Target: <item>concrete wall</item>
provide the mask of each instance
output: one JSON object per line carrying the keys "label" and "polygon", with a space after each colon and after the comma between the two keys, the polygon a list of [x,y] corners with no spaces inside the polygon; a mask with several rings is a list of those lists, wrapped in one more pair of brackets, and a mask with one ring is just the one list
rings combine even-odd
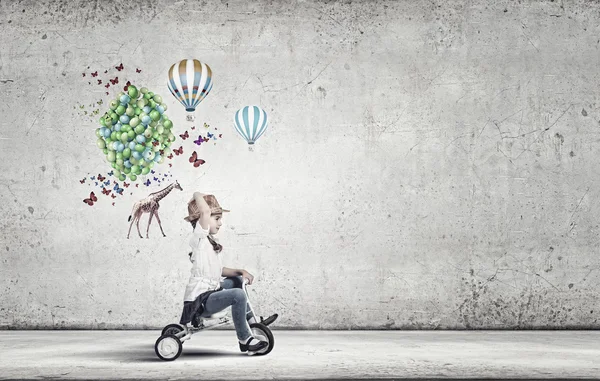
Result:
{"label": "concrete wall", "polygon": [[[177,321],[189,269],[185,204],[194,190],[215,193],[223,206],[231,208],[219,237],[225,248],[222,259],[226,266],[246,268],[258,277],[250,295],[259,314],[281,313],[276,327],[328,329],[599,328],[599,230],[600,116],[598,88],[600,81],[600,7],[596,2],[376,1],[314,2],[241,1],[197,2],[12,1],[0,3],[0,149],[3,155],[0,164],[0,328],[150,328]],[[178,134],[207,122],[224,137],[198,149],[207,164],[195,169],[186,161],[195,144],[181,141],[186,153],[159,167],[183,185],[161,202],[160,214],[166,239],[154,221],[148,239],[126,238],[132,203],[165,185],[131,187],[114,200],[90,184],[90,176],[110,170],[95,142],[96,109],[104,109],[117,91],[112,86],[109,97],[94,81],[116,75],[162,94]],[[186,113],[166,89],[168,66],[188,56],[208,63],[214,71],[214,88],[195,113],[195,122],[186,121]],[[245,104],[261,104],[270,115],[270,127],[251,152],[232,127],[233,112]],[[91,207],[82,202],[94,188],[100,200]]]}

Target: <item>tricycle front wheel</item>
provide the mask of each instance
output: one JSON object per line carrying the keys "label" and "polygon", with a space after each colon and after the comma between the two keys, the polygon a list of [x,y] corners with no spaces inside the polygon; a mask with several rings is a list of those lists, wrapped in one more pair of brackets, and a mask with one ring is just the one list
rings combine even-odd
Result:
{"label": "tricycle front wheel", "polygon": [[155,344],[155,352],[158,357],[162,360],[167,361],[172,361],[176,359],[181,355],[182,351],[182,344],[178,337],[169,333],[168,335],[163,335],[158,338]]}
{"label": "tricycle front wheel", "polygon": [[259,323],[254,323],[250,325],[250,327],[253,335],[256,339],[268,342],[268,346],[256,352],[256,355],[265,355],[271,352],[274,346],[274,337],[271,331],[268,327],[263,324]]}

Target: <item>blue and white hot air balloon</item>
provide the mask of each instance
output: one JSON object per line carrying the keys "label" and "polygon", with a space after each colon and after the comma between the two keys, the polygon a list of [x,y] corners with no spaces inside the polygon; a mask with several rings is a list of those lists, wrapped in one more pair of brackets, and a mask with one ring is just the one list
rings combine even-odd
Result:
{"label": "blue and white hot air balloon", "polygon": [[186,59],[172,65],[169,70],[168,75],[168,87],[172,95],[185,107],[188,112],[194,111],[197,106],[208,94],[211,91],[213,83],[212,78],[212,71],[209,66],[195,59]]}
{"label": "blue and white hot air balloon", "polygon": [[268,122],[267,114],[264,110],[257,106],[245,106],[236,112],[234,118],[234,125],[238,133],[247,141],[249,145],[253,145],[256,141],[266,130]]}

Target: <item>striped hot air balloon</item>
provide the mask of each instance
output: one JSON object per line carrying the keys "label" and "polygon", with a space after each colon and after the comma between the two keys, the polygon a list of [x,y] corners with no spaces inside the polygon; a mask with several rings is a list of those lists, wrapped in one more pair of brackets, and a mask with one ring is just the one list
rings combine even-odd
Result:
{"label": "striped hot air balloon", "polygon": [[267,114],[264,110],[257,106],[245,106],[236,112],[234,118],[234,124],[237,131],[250,145],[253,145],[258,138],[265,132],[268,122]]}
{"label": "striped hot air balloon", "polygon": [[212,71],[209,66],[195,59],[187,59],[174,64],[170,68],[168,73],[169,77],[168,83],[168,87],[172,95],[185,107],[188,112],[194,111],[197,106],[208,94],[212,88]]}

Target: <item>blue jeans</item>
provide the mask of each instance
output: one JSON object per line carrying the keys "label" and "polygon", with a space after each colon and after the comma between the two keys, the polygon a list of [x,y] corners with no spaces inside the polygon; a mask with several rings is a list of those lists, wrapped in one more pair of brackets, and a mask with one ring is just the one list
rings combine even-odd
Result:
{"label": "blue jeans", "polygon": [[221,286],[223,290],[212,293],[205,302],[205,309],[201,316],[206,317],[221,311],[230,306],[232,310],[232,317],[236,331],[237,336],[239,340],[247,340],[252,334],[247,319],[253,317],[247,302],[247,296],[242,287],[243,278],[240,276],[226,278],[222,281]]}

